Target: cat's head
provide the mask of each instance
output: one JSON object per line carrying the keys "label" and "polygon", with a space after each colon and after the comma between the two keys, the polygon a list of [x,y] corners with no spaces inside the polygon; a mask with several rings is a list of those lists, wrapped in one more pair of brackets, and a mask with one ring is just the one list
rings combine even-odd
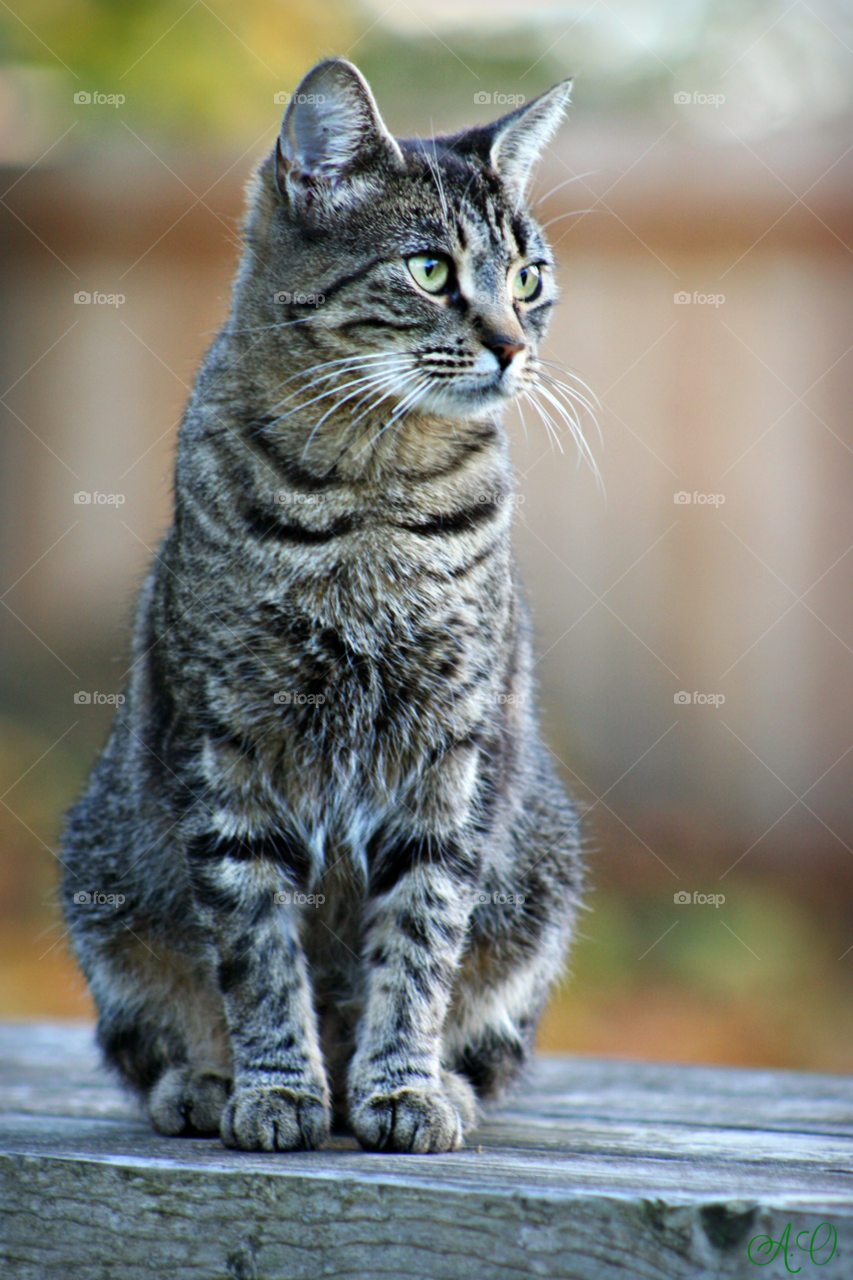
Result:
{"label": "cat's head", "polygon": [[340,59],[320,62],[305,76],[287,108],[275,151],[258,173],[254,211],[247,228],[249,255],[246,268],[258,331],[265,326],[292,370],[295,361],[316,372],[304,386],[318,408],[364,413],[379,405],[385,413],[409,409],[455,419],[475,419],[489,413],[533,385],[538,347],[557,293],[549,245],[524,200],[533,165],[558,126],[569,99],[569,80],[493,123],[434,139],[396,140],[384,125],[367,82],[353,65]]}

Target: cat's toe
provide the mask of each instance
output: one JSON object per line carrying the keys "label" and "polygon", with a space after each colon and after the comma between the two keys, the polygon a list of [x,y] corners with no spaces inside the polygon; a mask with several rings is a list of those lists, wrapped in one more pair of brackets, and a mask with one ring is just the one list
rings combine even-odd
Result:
{"label": "cat's toe", "polygon": [[455,1150],[461,1146],[464,1132],[472,1125],[476,1117],[476,1106],[470,1086],[456,1076],[450,1082],[445,1079],[432,1085],[403,1087],[385,1092],[374,1092],[354,1103],[350,1110],[350,1123],[361,1145],[367,1150],[392,1152],[433,1153]]}
{"label": "cat's toe", "polygon": [[222,1115],[231,1087],[231,1078],[225,1073],[212,1070],[200,1070],[190,1067],[177,1067],[167,1070],[153,1088],[148,1098],[148,1110],[153,1125],[158,1132],[167,1136],[215,1136],[219,1134]]}
{"label": "cat's toe", "polygon": [[329,1134],[329,1108],[322,1097],[279,1086],[243,1086],[235,1089],[222,1113],[221,1139],[226,1146],[246,1150],[281,1151],[317,1149],[327,1141]]}

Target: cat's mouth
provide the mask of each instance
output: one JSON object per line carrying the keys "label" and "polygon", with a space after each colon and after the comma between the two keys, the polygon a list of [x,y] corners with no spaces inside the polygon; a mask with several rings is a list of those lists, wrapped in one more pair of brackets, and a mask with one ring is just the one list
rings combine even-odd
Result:
{"label": "cat's mouth", "polygon": [[420,364],[424,374],[424,384],[419,402],[419,408],[453,417],[468,418],[480,416],[506,405],[518,396],[530,382],[530,371],[523,356],[517,356],[503,366],[490,351],[484,351],[478,356],[454,368],[438,367],[431,361],[425,360]]}

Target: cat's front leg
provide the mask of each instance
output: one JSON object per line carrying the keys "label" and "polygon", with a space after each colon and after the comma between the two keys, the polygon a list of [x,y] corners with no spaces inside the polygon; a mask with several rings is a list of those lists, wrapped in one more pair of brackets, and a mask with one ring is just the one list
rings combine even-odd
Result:
{"label": "cat's front leg", "polygon": [[361,1144],[369,1150],[436,1152],[459,1148],[464,1132],[474,1124],[477,1112],[474,1091],[463,1078],[442,1069],[442,1030],[471,912],[478,873],[478,857],[457,836],[400,835],[378,852],[372,871],[365,932],[366,1000],[349,1075],[349,1120]]}
{"label": "cat's front leg", "polygon": [[234,1071],[233,1086],[222,1115],[221,1134],[224,1145],[249,1150],[317,1149],[329,1134],[329,1092],[322,1060],[308,969],[298,934],[298,908],[290,904],[282,871],[290,859],[280,840],[222,840],[214,835],[195,841],[189,856],[194,894],[213,939],[217,963],[217,978],[224,1004]]}

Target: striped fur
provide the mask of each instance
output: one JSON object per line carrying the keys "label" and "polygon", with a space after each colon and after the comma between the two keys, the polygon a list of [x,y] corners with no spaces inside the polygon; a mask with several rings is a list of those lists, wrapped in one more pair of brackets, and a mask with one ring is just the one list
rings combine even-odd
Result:
{"label": "striped fur", "polygon": [[[522,197],[530,167],[568,100],[565,84],[491,127],[423,143],[391,139],[356,68],[337,60],[314,68],[287,112],[278,145],[255,177],[230,318],[207,354],[179,432],[173,521],[140,598],[127,696],[83,797],[69,814],[64,842],[66,914],[77,954],[99,1008],[103,1052],[145,1100],[161,1133],[210,1133],[241,1149],[317,1148],[335,1117],[372,1150],[436,1151],[458,1147],[481,1099],[497,1098],[523,1065],[571,933],[580,887],[577,823],[538,737],[532,691],[530,634],[510,549],[513,479],[500,410],[538,378],[537,348],[555,295],[548,248]],[[454,264],[447,292],[434,296],[416,283],[405,259],[426,250]],[[528,303],[510,296],[517,269],[541,263],[541,294]],[[120,906],[75,901],[81,890],[125,898]]]}

